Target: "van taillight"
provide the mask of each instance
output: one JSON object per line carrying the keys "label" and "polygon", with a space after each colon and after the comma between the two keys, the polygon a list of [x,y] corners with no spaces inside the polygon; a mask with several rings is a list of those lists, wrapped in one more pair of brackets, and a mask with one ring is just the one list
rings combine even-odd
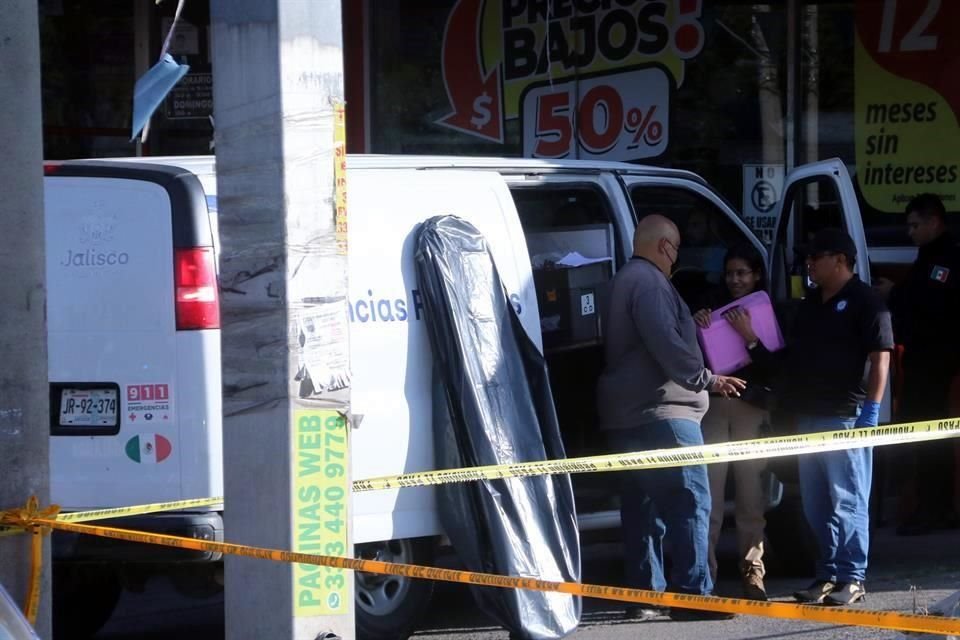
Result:
{"label": "van taillight", "polygon": [[175,249],[175,303],[177,330],[216,329],[220,327],[219,305],[214,250],[209,247]]}

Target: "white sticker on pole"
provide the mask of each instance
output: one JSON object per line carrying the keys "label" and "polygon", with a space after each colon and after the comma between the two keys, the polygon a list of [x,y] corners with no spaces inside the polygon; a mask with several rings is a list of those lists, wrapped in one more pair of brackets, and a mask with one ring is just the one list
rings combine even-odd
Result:
{"label": "white sticker on pole", "polygon": [[523,154],[527,157],[632,160],[659,156],[666,150],[669,136],[669,102],[671,81],[662,69],[653,67],[623,73],[603,75],[585,79],[534,85],[525,92],[522,101]]}
{"label": "white sticker on pole", "polygon": [[785,177],[784,165],[780,164],[743,164],[743,202],[742,209],[745,222],[767,246],[772,244],[777,212],[777,204],[781,198]]}

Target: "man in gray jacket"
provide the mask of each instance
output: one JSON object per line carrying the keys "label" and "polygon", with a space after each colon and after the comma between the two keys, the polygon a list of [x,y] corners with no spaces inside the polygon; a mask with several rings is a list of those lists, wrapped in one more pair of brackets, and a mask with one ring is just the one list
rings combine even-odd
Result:
{"label": "man in gray jacket", "polygon": [[[598,400],[601,426],[617,453],[703,444],[700,421],[708,407],[708,391],[737,396],[746,383],[738,378],[714,375],[705,367],[691,313],[669,280],[680,246],[679,230],[668,218],[652,214],[639,221],[634,238],[634,255],[613,280],[609,306],[604,322],[606,367],[598,382]],[[710,500],[706,466],[698,465],[623,473],[621,507],[627,581],[630,587],[660,591],[668,587],[663,568],[663,542],[665,535],[671,544],[673,564],[669,584],[671,592],[710,595],[713,586],[708,567],[708,535]],[[674,620],[722,619],[733,616],[707,611],[675,608],[669,613]],[[628,612],[641,618],[655,615],[655,611],[643,608]]]}

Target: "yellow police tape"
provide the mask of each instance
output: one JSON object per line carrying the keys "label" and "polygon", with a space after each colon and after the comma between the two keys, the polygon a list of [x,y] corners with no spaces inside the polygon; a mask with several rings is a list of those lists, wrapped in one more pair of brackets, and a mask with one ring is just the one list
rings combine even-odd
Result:
{"label": "yellow police tape", "polygon": [[585,597],[679,608],[692,608],[721,612],[836,624],[853,625],[892,630],[947,635],[960,633],[960,619],[890,612],[832,608],[777,602],[762,602],[738,599],[665,593],[579,583],[561,582],[375,561],[332,556],[325,556],[132,531],[108,527],[68,523],[46,518],[33,518],[31,525],[122,540],[193,550],[221,553],[282,562],[316,565],[363,572],[475,585],[565,593]]}
{"label": "yellow police tape", "polygon": [[[223,497],[213,497],[181,500],[132,506],[63,513],[57,513],[57,520],[61,522],[81,522],[148,514],[160,512],[219,505],[223,503]],[[0,537],[24,533],[24,529],[13,526],[0,526]]]}
{"label": "yellow police tape", "polygon": [[[424,472],[364,479],[353,482],[353,492],[381,490],[483,480],[570,473],[607,472],[718,463],[740,460],[798,455],[857,447],[878,446],[960,437],[960,418],[943,419],[767,438],[707,445],[629,453]],[[41,548],[39,530],[30,521],[40,522],[37,516],[56,516],[56,527],[47,518],[41,521],[48,527],[66,529],[72,523],[223,504],[222,496],[58,514],[59,507],[51,507],[41,513],[34,498],[25,508],[0,514],[0,536],[32,531],[31,558],[33,578],[25,609],[29,618],[35,618],[39,595],[39,568],[38,553]],[[687,597],[636,591],[648,602]],[[603,598],[608,596],[578,592],[577,594]],[[749,601],[735,601],[744,603],[748,608],[759,606]],[[342,567],[374,572],[371,568]],[[101,527],[99,531],[125,531]],[[368,562],[340,558],[345,562]],[[421,567],[426,572],[440,571]],[[413,577],[430,577],[399,573]],[[780,615],[754,612],[758,615]],[[134,534],[142,537],[155,534]],[[466,575],[486,575],[455,572]]]}
{"label": "yellow police tape", "polygon": [[360,492],[452,483],[558,474],[609,472],[707,464],[762,458],[768,458],[853,448],[879,446],[960,437],[960,417],[923,421],[730,442],[725,443],[627,453],[444,470],[428,471],[358,480],[353,482],[353,492]]}
{"label": "yellow police tape", "polygon": [[[727,462],[752,459],[780,457],[859,447],[888,445],[960,437],[960,418],[946,418],[937,420],[901,423],[880,426],[774,437],[697,446],[500,465],[428,471],[355,480],[352,484],[353,492],[361,492],[494,479],[572,473],[608,472]],[[223,496],[58,514],[57,519],[62,522],[80,522],[174,510],[221,505]],[[23,532],[17,528],[0,529],[0,536]]]}
{"label": "yellow police tape", "polygon": [[57,515],[57,521],[62,522],[83,522],[88,521],[147,514],[151,513],[217,505],[222,504],[222,497],[181,500],[126,507],[108,508],[88,511],[61,513]]}
{"label": "yellow police tape", "polygon": [[43,553],[42,535],[50,530],[37,524],[40,519],[47,519],[57,516],[60,507],[53,505],[41,510],[37,497],[33,495],[24,507],[7,511],[0,512],[0,522],[7,524],[21,532],[27,532],[31,533],[30,570],[26,603],[23,609],[25,616],[31,625],[35,624],[39,608],[41,576]]}

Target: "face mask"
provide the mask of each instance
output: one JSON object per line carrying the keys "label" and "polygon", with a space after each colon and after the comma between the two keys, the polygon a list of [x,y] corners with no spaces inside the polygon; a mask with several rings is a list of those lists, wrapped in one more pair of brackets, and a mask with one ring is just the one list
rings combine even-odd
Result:
{"label": "face mask", "polygon": [[152,115],[170,91],[186,74],[189,70],[189,66],[178,64],[169,54],[165,54],[158,63],[153,66],[140,78],[136,82],[134,90],[133,111],[131,141],[143,130]]}
{"label": "face mask", "polygon": [[674,258],[670,258],[670,254],[667,252],[667,256],[671,261],[668,278],[672,279],[677,269],[677,263],[679,259],[679,250],[672,244],[668,243],[670,250],[673,254]]}

